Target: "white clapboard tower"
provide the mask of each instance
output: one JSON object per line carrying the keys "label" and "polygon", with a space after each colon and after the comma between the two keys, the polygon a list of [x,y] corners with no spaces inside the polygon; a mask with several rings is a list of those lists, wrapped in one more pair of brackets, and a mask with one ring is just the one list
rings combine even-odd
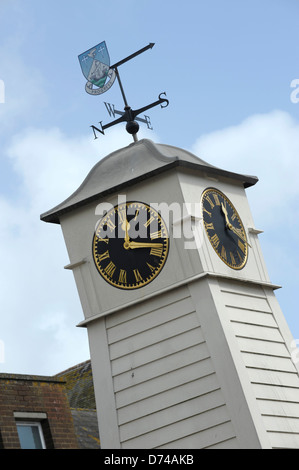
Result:
{"label": "white clapboard tower", "polygon": [[[299,448],[299,380],[297,367],[292,358],[292,337],[274,294],[277,287],[270,282],[258,239],[259,231],[255,227],[244,189],[257,183],[257,178],[230,172],[212,166],[185,150],[144,139],[112,153],[95,165],[76,192],[59,205],[41,216],[41,220],[61,225],[70,260],[65,268],[73,271],[85,318],[79,326],[86,327],[88,331],[101,442],[102,448],[165,448],[169,449],[232,448]],[[92,241],[98,217],[97,205],[106,202],[117,206],[119,194],[128,201],[173,204],[186,208],[169,226],[170,243],[167,261],[157,278],[142,288],[125,291],[109,284],[99,275],[92,257]],[[250,245],[247,262],[243,269],[233,270],[218,257],[204,230],[200,203],[203,191],[209,187],[217,188],[230,199],[242,219]],[[173,235],[190,220],[196,244],[192,247],[184,237]]]}

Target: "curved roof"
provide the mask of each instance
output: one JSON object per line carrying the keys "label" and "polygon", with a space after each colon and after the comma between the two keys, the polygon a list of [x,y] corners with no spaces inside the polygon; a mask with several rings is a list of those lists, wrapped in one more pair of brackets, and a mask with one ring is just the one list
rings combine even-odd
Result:
{"label": "curved roof", "polygon": [[254,185],[258,180],[255,176],[251,176],[234,173],[213,166],[189,152],[180,148],[163,144],[157,144],[148,139],[144,139],[133,143],[126,147],[115,151],[99,161],[92,169],[78,189],[69,197],[64,201],[52,209],[44,213],[40,216],[42,221],[54,223],[60,223],[59,219],[61,215],[83,205],[87,204],[98,198],[122,189],[127,186],[157,174],[178,166],[199,170],[211,175],[221,175],[241,181],[245,188]]}

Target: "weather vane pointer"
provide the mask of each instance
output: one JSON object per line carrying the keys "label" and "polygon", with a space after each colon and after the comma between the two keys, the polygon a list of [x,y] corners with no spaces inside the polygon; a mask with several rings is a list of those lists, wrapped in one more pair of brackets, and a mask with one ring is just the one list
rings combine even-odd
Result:
{"label": "weather vane pointer", "polygon": [[105,40],[99,44],[83,53],[78,56],[80,64],[83,74],[87,80],[85,87],[87,93],[93,95],[99,95],[108,91],[113,84],[116,78],[119,84],[120,89],[124,102],[124,111],[118,111],[114,109],[114,105],[107,103],[105,105],[110,115],[115,114],[121,115],[121,117],[107,124],[103,125],[101,120],[99,123],[101,128],[91,125],[96,140],[96,131],[104,135],[104,130],[117,124],[123,122],[127,121],[126,129],[128,133],[132,134],[134,141],[137,141],[137,134],[139,127],[138,121],[146,123],[149,129],[151,129],[149,117],[139,118],[137,116],[147,110],[160,104],[161,108],[167,107],[169,103],[165,92],[160,93],[157,101],[134,111],[128,104],[120,78],[118,67],[146,51],[153,48],[154,42],[150,44],[110,66],[110,59]]}

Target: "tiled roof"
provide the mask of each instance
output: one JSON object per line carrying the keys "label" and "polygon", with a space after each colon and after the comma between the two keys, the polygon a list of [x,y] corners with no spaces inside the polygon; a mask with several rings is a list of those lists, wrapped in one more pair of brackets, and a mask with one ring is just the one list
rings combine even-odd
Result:
{"label": "tiled roof", "polygon": [[91,362],[89,359],[54,376],[65,382],[65,388],[71,410],[71,411],[80,449],[100,449],[100,444],[95,398]]}
{"label": "tiled roof", "polygon": [[94,389],[92,371],[91,366],[91,362],[92,361],[88,360],[64,371],[59,373],[54,377],[61,378],[65,383],[65,387],[69,402],[71,408],[88,409],[96,409]]}
{"label": "tiled roof", "polygon": [[71,409],[71,411],[78,441],[79,447],[81,449],[100,449],[100,443],[96,410],[82,409]]}

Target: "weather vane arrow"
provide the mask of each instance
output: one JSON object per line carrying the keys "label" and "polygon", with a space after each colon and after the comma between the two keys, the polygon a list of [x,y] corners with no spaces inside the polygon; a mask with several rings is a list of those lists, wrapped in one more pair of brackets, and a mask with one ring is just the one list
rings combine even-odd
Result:
{"label": "weather vane arrow", "polygon": [[93,125],[91,126],[93,130],[95,139],[97,138],[96,131],[104,135],[104,130],[122,122],[127,122],[126,129],[128,133],[132,134],[134,141],[137,141],[137,134],[139,127],[138,121],[147,123],[148,128],[151,129],[149,117],[144,115],[145,119],[136,117],[140,114],[147,110],[160,104],[161,108],[167,107],[169,103],[165,92],[160,93],[157,101],[134,111],[128,104],[120,78],[118,67],[144,52],[154,47],[154,42],[150,44],[110,66],[110,59],[107,47],[105,41],[83,53],[79,55],[79,60],[83,74],[87,80],[85,87],[86,92],[92,95],[98,95],[107,91],[113,84],[116,78],[117,79],[124,102],[124,111],[119,111],[115,110],[113,105],[106,103],[105,104],[109,114],[115,116],[115,113],[122,116],[107,124],[102,125],[102,121],[99,122],[100,128]]}

